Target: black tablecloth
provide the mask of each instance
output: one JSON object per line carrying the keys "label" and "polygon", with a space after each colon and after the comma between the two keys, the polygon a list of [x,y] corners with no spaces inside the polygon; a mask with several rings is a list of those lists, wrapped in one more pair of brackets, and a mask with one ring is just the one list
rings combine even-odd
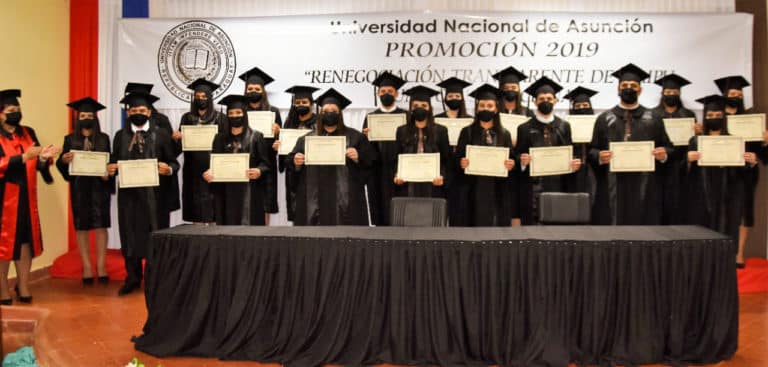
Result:
{"label": "black tablecloth", "polygon": [[290,366],[314,366],[326,363],[353,365],[380,363],[462,365],[566,366],[568,362],[609,364],[684,363],[714,363],[732,356],[737,347],[738,307],[733,240],[699,227],[541,227],[503,228],[219,227],[184,226],[154,233],[147,266],[146,299],[149,314],[142,335],[136,339],[136,349],[157,356],[199,356],[284,363]]}

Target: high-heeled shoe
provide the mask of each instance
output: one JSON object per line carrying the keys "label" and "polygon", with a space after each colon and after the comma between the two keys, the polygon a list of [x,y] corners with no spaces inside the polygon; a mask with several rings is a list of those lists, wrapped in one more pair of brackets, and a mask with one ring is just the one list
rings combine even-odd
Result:
{"label": "high-heeled shoe", "polygon": [[0,301],[0,305],[4,305],[8,306],[12,305],[13,301],[12,298],[7,298],[9,299],[1,299]]}
{"label": "high-heeled shoe", "polygon": [[101,284],[108,284],[110,280],[109,276],[107,275],[103,276],[99,276],[98,278],[98,282]]}
{"label": "high-heeled shoe", "polygon": [[83,277],[82,280],[83,284],[86,285],[90,285],[94,284],[94,278],[92,277]]}
{"label": "high-heeled shoe", "polygon": [[23,303],[29,304],[32,303],[32,296],[21,296],[18,284],[14,287],[14,291],[15,290],[18,302]]}

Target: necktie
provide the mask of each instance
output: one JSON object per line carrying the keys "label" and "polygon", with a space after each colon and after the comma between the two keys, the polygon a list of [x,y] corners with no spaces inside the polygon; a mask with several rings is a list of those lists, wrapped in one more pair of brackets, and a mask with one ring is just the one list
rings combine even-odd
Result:
{"label": "necktie", "polygon": [[629,139],[631,135],[631,119],[632,121],[631,113],[628,109],[627,111],[626,109],[624,119],[625,120],[625,124],[624,141],[629,141]]}
{"label": "necktie", "polygon": [[552,146],[551,133],[551,128],[549,125],[545,125],[547,126],[544,126],[543,134],[544,140],[544,145],[547,146]]}
{"label": "necktie", "polygon": [[138,153],[143,154],[144,140],[143,131],[138,131],[134,133],[132,140],[129,147],[129,151],[134,151],[134,148],[138,148]]}
{"label": "necktie", "polygon": [[423,153],[424,151],[424,140],[423,129],[419,129],[418,132],[418,138],[417,153]]}
{"label": "necktie", "polygon": [[485,141],[486,145],[493,145],[493,139],[490,132],[490,129],[485,129],[487,130],[484,130],[485,137]]}
{"label": "necktie", "polygon": [[89,137],[85,137],[84,140],[84,151],[92,151],[93,149],[93,145]]}

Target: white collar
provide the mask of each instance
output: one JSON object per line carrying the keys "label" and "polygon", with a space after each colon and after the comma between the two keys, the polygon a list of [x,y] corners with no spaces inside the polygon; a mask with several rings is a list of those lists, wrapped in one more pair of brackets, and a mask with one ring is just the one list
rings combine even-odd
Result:
{"label": "white collar", "polygon": [[384,106],[380,106],[379,110],[385,113],[389,113],[393,112],[397,109],[397,105],[396,104],[392,104],[394,105],[390,108],[385,108]]}
{"label": "white collar", "polygon": [[144,125],[140,127],[136,127],[135,125],[131,124],[131,129],[133,133],[140,131],[148,132],[149,130],[149,126],[150,124],[148,120]]}
{"label": "white collar", "polygon": [[537,120],[543,123],[548,124],[554,121],[555,117],[554,113],[552,113],[547,117],[543,116],[537,109],[534,113]]}

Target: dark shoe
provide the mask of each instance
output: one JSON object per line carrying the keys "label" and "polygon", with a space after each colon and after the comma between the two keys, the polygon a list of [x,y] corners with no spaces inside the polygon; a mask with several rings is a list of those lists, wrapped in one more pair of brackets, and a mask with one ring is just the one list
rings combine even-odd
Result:
{"label": "dark shoe", "polygon": [[98,278],[98,282],[101,284],[108,284],[110,280],[109,277],[110,276],[99,276]]}
{"label": "dark shoe", "polygon": [[83,277],[82,280],[83,284],[86,285],[90,285],[94,284],[94,278],[92,277]]}
{"label": "dark shoe", "polygon": [[126,295],[131,293],[135,290],[139,288],[139,284],[131,283],[124,283],[121,287],[118,292],[118,295],[121,296]]}
{"label": "dark shoe", "polygon": [[736,268],[739,269],[744,269],[746,267],[745,263],[738,263],[737,261],[736,266]]}
{"label": "dark shoe", "polygon": [[20,303],[24,303],[28,304],[32,303],[32,296],[21,296],[18,284],[14,287],[17,297],[17,299]]}
{"label": "dark shoe", "polygon": [[0,305],[7,305],[9,306],[13,304],[12,298],[7,298],[9,299],[1,299],[0,301]]}

